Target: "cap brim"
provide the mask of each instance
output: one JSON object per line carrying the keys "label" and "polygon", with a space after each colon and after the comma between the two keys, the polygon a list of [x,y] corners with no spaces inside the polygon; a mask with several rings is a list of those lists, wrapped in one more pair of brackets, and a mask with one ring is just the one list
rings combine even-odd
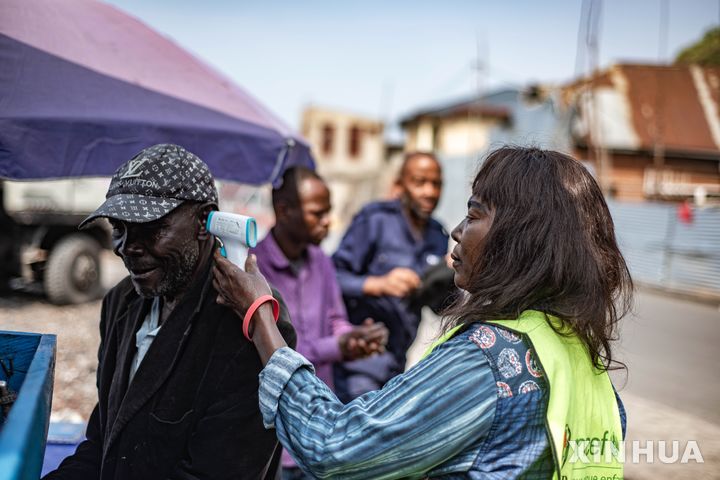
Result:
{"label": "cap brim", "polygon": [[109,198],[97,209],[79,224],[78,228],[82,229],[95,219],[102,217],[116,219],[122,221],[134,223],[145,223],[153,221],[163,217],[182,204],[185,200],[140,195],[136,194],[118,194]]}

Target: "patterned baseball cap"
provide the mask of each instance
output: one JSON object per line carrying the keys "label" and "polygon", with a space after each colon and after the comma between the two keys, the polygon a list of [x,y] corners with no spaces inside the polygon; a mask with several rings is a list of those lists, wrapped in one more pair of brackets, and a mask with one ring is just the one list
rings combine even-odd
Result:
{"label": "patterned baseball cap", "polygon": [[82,228],[98,217],[106,217],[133,223],[144,223],[156,220],[168,214],[186,200],[218,203],[218,196],[213,177],[207,165],[198,157],[180,146],[171,144],[158,144],[142,151],[123,165],[113,174],[105,202],[78,226]]}

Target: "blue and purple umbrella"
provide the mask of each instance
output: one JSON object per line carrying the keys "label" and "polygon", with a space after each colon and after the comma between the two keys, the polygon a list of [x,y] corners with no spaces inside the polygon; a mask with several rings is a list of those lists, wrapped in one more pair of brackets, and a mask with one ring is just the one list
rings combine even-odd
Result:
{"label": "blue and purple umbrella", "polygon": [[158,143],[177,143],[200,156],[210,167],[217,178],[257,184],[275,180],[288,165],[314,165],[307,143],[243,89],[146,25],[109,5],[92,0],[1,0],[0,5],[0,178],[37,179],[111,175],[119,165],[147,146]]}

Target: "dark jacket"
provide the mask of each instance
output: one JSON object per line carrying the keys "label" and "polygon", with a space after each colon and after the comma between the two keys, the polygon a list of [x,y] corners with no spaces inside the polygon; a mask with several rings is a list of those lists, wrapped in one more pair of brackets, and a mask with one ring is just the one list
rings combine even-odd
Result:
{"label": "dark jacket", "polygon": [[408,298],[399,298],[388,296],[373,297],[362,294],[363,285],[368,276],[383,276],[398,266],[413,270],[422,278],[428,269],[443,262],[448,249],[448,234],[439,222],[433,218],[429,218],[421,239],[415,238],[400,201],[394,200],[369,203],[354,217],[337,250],[332,257],[351,323],[360,324],[369,317],[386,324],[391,334],[386,349],[395,355],[402,371],[404,367],[406,351],[415,338],[419,322],[422,305],[416,304]]}
{"label": "dark jacket", "polygon": [[399,200],[369,203],[354,217],[333,258],[348,314],[351,323],[360,324],[368,317],[386,325],[389,331],[389,337],[385,353],[367,358],[335,365],[335,392],[341,400],[346,403],[369,391],[380,389],[390,379],[404,370],[407,350],[415,338],[420,320],[422,304],[413,297],[401,298],[389,296],[372,297],[362,294],[363,285],[368,276],[383,276],[396,267],[405,267],[413,270],[422,278],[428,269],[443,262],[448,248],[448,235],[440,223],[433,218],[429,218],[421,239],[415,238]]}
{"label": "dark jacket", "polygon": [[[223,479],[273,479],[281,452],[274,431],[264,429],[258,403],[258,375],[262,368],[256,349],[241,333],[241,320],[230,309],[216,304],[217,293],[212,284],[211,268],[205,272],[166,320],[143,360],[129,387],[128,376],[135,351],[135,335],[153,301],[138,296],[128,277],[108,292],[103,301],[100,325],[101,340],[97,378],[99,400],[89,420],[86,440],[78,446],[76,453],[63,461],[58,470],[49,474],[45,479],[92,480]],[[288,319],[286,309],[282,308],[281,321],[287,342],[294,344],[294,333]]]}

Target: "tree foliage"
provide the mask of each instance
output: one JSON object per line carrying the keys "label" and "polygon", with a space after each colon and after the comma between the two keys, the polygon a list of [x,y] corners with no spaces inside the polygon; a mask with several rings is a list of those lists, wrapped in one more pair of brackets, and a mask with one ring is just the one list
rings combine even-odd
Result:
{"label": "tree foliage", "polygon": [[675,59],[675,64],[697,64],[705,66],[720,66],[720,27],[716,27],[706,32],[702,39],[682,50]]}

